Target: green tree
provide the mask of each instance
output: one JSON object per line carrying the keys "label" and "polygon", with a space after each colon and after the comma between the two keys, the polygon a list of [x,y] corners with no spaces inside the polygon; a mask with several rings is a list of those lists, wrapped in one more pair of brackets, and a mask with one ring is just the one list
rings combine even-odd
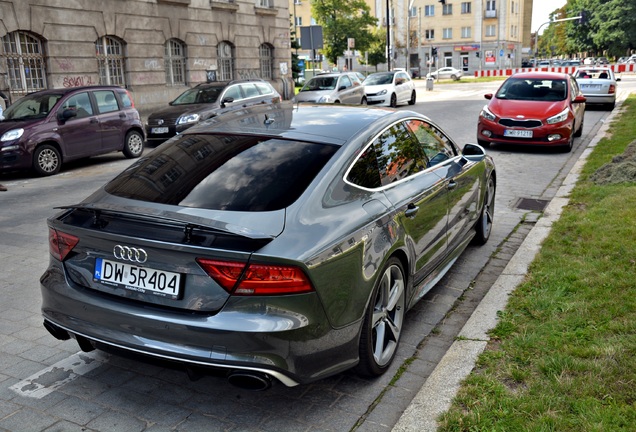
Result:
{"label": "green tree", "polygon": [[[374,66],[377,72],[377,66],[387,62],[386,53],[386,30],[383,28],[376,28],[371,31],[372,39],[369,47],[367,51],[367,60],[369,65]],[[364,64],[365,59],[361,59],[361,63]]]}
{"label": "green tree", "polygon": [[364,0],[311,0],[312,15],[323,29],[323,53],[332,64],[337,63],[337,59],[348,49],[348,38],[355,38],[355,49],[361,51],[368,51],[373,39],[370,29],[377,25],[377,19],[371,15],[369,7]]}
{"label": "green tree", "polygon": [[607,51],[607,54],[613,56],[622,56],[630,53],[631,49],[636,48],[636,0],[595,0],[597,9],[593,11],[593,21],[596,25],[596,31],[592,36],[596,46]]}

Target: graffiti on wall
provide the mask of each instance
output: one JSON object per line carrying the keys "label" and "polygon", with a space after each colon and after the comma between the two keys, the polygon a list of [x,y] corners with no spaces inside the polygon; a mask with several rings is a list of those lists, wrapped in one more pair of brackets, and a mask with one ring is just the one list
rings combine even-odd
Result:
{"label": "graffiti on wall", "polygon": [[85,75],[83,76],[64,76],[62,82],[63,87],[68,88],[84,86],[92,85],[96,85],[97,83],[93,81],[93,78]]}
{"label": "graffiti on wall", "polygon": [[58,68],[63,71],[69,71],[73,70],[74,66],[72,62],[67,58],[55,58],[54,60],[57,64]]}
{"label": "graffiti on wall", "polygon": [[260,71],[257,69],[240,69],[236,71],[237,77],[240,79],[259,79],[260,77]]}
{"label": "graffiti on wall", "polygon": [[144,65],[146,69],[157,70],[161,69],[161,65],[158,59],[148,59],[146,61],[145,59]]}

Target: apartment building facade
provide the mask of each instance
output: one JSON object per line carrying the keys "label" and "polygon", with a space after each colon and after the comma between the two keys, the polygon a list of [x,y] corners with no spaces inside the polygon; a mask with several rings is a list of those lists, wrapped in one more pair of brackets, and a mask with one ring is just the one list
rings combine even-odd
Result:
{"label": "apartment building facade", "polygon": [[224,81],[247,78],[260,78],[270,81],[284,95],[292,91],[289,11],[288,0],[103,0],[98,2],[91,0],[11,0],[0,2],[0,90],[9,102],[27,93],[47,88],[74,87],[95,84],[112,84],[126,87],[133,95],[136,105],[149,109],[164,105],[189,87],[210,80]]}
{"label": "apartment building facade", "polygon": [[[429,68],[451,66],[470,74],[478,70],[520,67],[522,59],[531,52],[531,24],[533,0],[365,0],[369,6],[372,14],[378,18],[378,25],[389,29],[391,45],[391,67],[408,68],[412,73],[425,75]],[[299,27],[317,24],[312,18],[310,0],[289,0],[293,26],[296,30],[296,35],[300,35]],[[302,58],[310,58],[310,53],[301,50],[298,55]],[[357,70],[364,70],[365,66],[356,61]],[[356,59],[362,58],[364,53],[356,52]],[[323,67],[340,67],[341,59],[338,65],[323,65]],[[380,69],[386,70],[388,65],[380,65]]]}

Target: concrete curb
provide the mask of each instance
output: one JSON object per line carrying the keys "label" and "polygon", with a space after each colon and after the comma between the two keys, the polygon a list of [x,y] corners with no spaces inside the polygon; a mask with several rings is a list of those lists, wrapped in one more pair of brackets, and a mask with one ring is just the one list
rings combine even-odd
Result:
{"label": "concrete curb", "polygon": [[491,288],[477,307],[459,334],[458,339],[451,346],[393,428],[392,432],[433,432],[437,430],[437,417],[448,410],[462,382],[474,368],[478,357],[484,350],[489,340],[488,332],[496,326],[498,312],[505,309],[509,296],[525,278],[530,265],[539,251],[543,242],[549,234],[553,225],[560,217],[564,208],[569,202],[569,195],[579,179],[580,173],[593,149],[606,134],[612,119],[622,104],[617,104],[617,108],[611,113],[570,171],[555,195],[546,208],[543,215],[537,222]]}

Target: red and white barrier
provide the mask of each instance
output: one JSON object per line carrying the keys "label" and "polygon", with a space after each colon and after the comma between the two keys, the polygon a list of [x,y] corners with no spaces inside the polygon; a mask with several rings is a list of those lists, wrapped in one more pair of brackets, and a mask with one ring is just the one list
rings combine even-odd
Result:
{"label": "red and white barrier", "polygon": [[[519,68],[495,70],[487,70],[475,71],[474,76],[477,77],[495,77],[510,76],[516,73],[523,72],[534,72],[538,71],[545,72],[555,72],[573,74],[580,66],[568,66],[566,67],[552,67],[530,68]],[[630,72],[636,72],[636,64],[620,64],[616,65],[608,65],[615,73]],[[589,66],[587,65],[581,65],[580,67]]]}

